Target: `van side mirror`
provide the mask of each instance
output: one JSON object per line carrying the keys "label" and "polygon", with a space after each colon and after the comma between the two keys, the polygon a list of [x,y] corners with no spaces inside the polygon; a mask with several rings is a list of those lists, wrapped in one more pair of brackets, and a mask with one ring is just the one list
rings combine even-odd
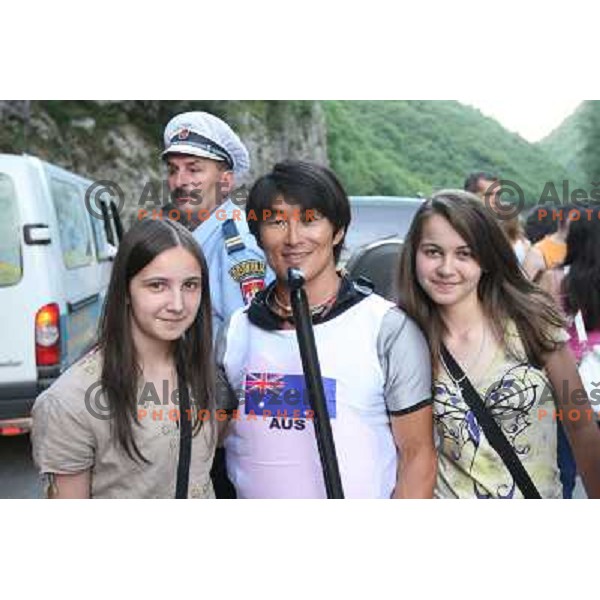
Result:
{"label": "van side mirror", "polygon": [[119,211],[114,201],[111,201],[110,206],[116,231],[118,242],[122,240],[124,233]]}
{"label": "van side mirror", "polygon": [[48,245],[51,241],[50,231],[48,225],[38,223],[32,224],[24,225],[23,230],[25,243],[29,245]]}
{"label": "van side mirror", "polygon": [[114,245],[109,243],[108,245],[107,243],[107,256],[108,260],[113,261],[114,261],[117,254],[117,249]]}

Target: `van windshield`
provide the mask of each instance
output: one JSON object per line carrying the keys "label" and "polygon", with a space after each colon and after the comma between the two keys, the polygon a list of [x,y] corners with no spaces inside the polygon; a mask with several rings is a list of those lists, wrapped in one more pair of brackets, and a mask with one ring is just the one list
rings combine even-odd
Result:
{"label": "van windshield", "polygon": [[21,258],[20,225],[18,216],[16,195],[13,182],[8,175],[0,173],[0,288],[16,284],[21,278],[22,273]]}

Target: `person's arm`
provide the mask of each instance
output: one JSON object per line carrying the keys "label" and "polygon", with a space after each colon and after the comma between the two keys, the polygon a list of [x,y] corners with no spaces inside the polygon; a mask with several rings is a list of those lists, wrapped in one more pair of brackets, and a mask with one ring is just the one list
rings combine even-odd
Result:
{"label": "person's arm", "polygon": [[534,247],[532,247],[526,255],[523,264],[523,269],[531,281],[534,281],[539,274],[546,269],[544,258],[540,250]]}
{"label": "person's arm", "polygon": [[63,475],[48,474],[49,481],[47,495],[49,499],[90,499],[91,471],[88,470],[83,472],[75,474]]}
{"label": "person's arm", "polygon": [[561,284],[564,277],[562,270],[550,269],[542,272],[539,278],[538,283],[542,289],[551,295],[554,299],[557,305],[562,308],[561,303]]}
{"label": "person's arm", "polygon": [[95,460],[95,437],[90,423],[93,419],[87,411],[86,404],[81,397],[80,384],[71,382],[65,384],[64,378],[37,398],[32,411],[32,424],[31,439],[34,462],[45,479],[45,493],[48,498],[90,498],[92,473]]}
{"label": "person's arm", "polygon": [[[227,351],[227,347],[228,333],[231,321],[230,317],[219,330],[216,337],[215,346],[216,391],[216,406],[217,410],[226,411],[230,417],[232,411],[238,409],[239,405],[239,400],[237,395],[229,382],[225,366],[225,358]],[[218,447],[222,447],[228,429],[229,419],[217,420],[218,443]]]}
{"label": "person's arm", "polygon": [[227,378],[225,370],[222,365],[217,365],[217,410],[222,411],[226,411],[228,416],[227,419],[217,419],[217,432],[218,436],[217,447],[223,447],[225,438],[227,434],[229,422],[231,418],[233,411],[238,409],[239,401]]}
{"label": "person's arm", "polygon": [[432,498],[437,472],[437,456],[434,445],[432,408],[430,405],[404,415],[391,417],[391,425],[394,438],[399,454],[397,484],[393,495],[394,499],[419,498]]}
{"label": "person's arm", "polygon": [[547,292],[554,297],[556,296],[556,291],[555,278],[551,270],[543,272],[540,277],[538,282],[540,286],[543,290]]}
{"label": "person's arm", "polygon": [[600,430],[597,425],[594,413],[587,399],[581,379],[578,373],[574,357],[565,343],[562,347],[549,355],[545,365],[548,376],[553,386],[557,403],[557,409],[562,411],[562,421],[574,454],[578,472],[581,476],[589,498],[600,498]]}
{"label": "person's arm", "polygon": [[401,311],[395,307],[384,316],[378,337],[378,354],[385,379],[384,388],[384,396],[391,423],[392,434],[398,451],[399,458],[397,480],[393,498],[415,498],[432,497],[436,474],[437,458],[433,440],[432,395],[432,388],[430,354],[426,340],[418,326]]}

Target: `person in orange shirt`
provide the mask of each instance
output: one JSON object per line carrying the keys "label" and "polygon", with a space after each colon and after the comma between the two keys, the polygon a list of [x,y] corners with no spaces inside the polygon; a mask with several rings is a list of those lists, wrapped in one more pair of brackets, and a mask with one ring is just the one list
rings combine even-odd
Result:
{"label": "person in orange shirt", "polygon": [[536,281],[544,271],[555,268],[563,263],[565,259],[567,250],[566,240],[569,228],[569,218],[570,210],[575,207],[566,206],[563,208],[548,208],[548,211],[552,211],[556,218],[558,225],[557,231],[546,236],[540,241],[533,245],[524,260],[523,267],[527,275],[532,281]]}

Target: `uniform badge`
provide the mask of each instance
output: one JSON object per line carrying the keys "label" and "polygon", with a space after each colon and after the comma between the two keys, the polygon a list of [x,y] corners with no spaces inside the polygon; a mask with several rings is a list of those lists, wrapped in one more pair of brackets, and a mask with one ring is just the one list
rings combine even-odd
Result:
{"label": "uniform badge", "polygon": [[253,299],[256,294],[264,288],[264,278],[253,278],[251,279],[247,279],[241,282],[241,288],[242,294],[245,304],[249,304]]}
{"label": "uniform badge", "polygon": [[229,273],[234,280],[240,284],[241,291],[245,304],[249,304],[257,293],[262,290],[265,286],[266,265],[264,261],[253,259],[239,262],[230,269]]}
{"label": "uniform badge", "polygon": [[187,140],[190,134],[190,130],[186,128],[184,128],[178,132],[177,137],[180,140]]}

